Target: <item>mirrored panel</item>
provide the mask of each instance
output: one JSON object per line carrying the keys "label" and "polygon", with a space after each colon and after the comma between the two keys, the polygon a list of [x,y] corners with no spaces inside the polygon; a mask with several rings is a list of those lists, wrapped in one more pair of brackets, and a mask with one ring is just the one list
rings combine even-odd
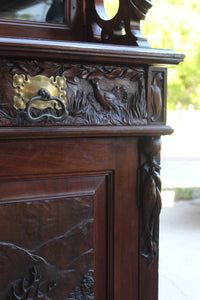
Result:
{"label": "mirrored panel", "polygon": [[60,24],[64,24],[64,0],[0,0],[0,18],[12,19],[29,21],[38,22],[44,22]]}

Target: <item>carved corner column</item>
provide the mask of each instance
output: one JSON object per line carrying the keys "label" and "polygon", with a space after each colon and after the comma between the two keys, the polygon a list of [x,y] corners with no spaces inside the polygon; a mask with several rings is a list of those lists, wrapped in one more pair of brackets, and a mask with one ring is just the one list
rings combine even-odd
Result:
{"label": "carved corner column", "polygon": [[[160,174],[160,150],[161,144],[160,137],[147,136],[139,138],[139,144],[140,162],[138,170],[138,205],[140,213],[140,228],[139,255],[140,273],[142,276],[140,279],[140,300],[146,300],[144,299],[153,300],[158,298],[158,274],[156,271],[158,268],[159,236],[159,217],[161,209],[161,182],[159,172]],[[147,296],[145,291],[154,290],[154,294]],[[153,279],[151,274],[155,274]],[[156,288],[152,288],[153,285]]]}

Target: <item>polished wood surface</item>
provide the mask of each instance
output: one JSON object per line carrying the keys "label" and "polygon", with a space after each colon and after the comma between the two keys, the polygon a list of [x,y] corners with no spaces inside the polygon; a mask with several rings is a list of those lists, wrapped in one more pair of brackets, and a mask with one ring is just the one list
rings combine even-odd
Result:
{"label": "polished wood surface", "polygon": [[84,42],[85,43],[67,41],[51,40],[24,39],[20,38],[1,37],[0,40],[0,52],[2,56],[22,57],[47,58],[55,59],[56,58],[74,60],[72,61],[102,62],[119,63],[132,64],[159,65],[175,65],[183,61],[184,55],[172,50],[158,49],[150,49],[127,46],[90,43]]}

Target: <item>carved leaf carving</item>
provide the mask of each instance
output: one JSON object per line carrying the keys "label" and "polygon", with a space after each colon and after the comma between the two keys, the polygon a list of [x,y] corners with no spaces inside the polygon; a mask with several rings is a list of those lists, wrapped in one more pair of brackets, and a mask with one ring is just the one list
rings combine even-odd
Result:
{"label": "carved leaf carving", "polygon": [[91,269],[83,276],[83,279],[80,285],[73,290],[67,298],[66,300],[94,300],[94,271],[95,270]]}

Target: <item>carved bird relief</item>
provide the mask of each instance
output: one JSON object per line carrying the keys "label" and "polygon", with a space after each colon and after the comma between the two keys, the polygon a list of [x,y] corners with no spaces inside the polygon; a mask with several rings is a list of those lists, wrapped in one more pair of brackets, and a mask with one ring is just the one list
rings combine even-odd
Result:
{"label": "carved bird relief", "polygon": [[145,179],[145,183],[143,195],[143,221],[145,242],[143,251],[142,255],[149,261],[153,261],[157,254],[157,242],[158,220],[161,209],[161,195],[160,197],[161,183],[159,172],[160,167],[154,160],[149,166],[148,163],[144,166],[144,170],[146,173]]}
{"label": "carved bird relief", "polygon": [[93,88],[94,96],[97,102],[106,110],[111,110],[114,102],[116,101],[116,98],[114,94],[107,91],[102,90],[99,83],[96,79],[92,79],[94,80],[90,80],[90,82]]}
{"label": "carved bird relief", "polygon": [[160,148],[160,138],[151,138],[140,139],[143,154],[146,156],[146,161],[143,165],[141,169],[141,179],[143,183],[142,188],[142,208],[143,230],[143,247],[141,255],[151,264],[157,256],[158,252],[158,246],[159,216],[161,208],[161,194],[160,196],[161,188],[161,182],[159,173],[160,169],[160,165],[156,160],[157,155],[159,154]]}
{"label": "carved bird relief", "polygon": [[156,121],[159,119],[162,108],[162,92],[161,81],[163,78],[162,74],[160,72],[156,74],[153,80],[151,87],[151,93],[152,97],[151,104],[152,111],[151,115],[151,119],[152,121]]}

